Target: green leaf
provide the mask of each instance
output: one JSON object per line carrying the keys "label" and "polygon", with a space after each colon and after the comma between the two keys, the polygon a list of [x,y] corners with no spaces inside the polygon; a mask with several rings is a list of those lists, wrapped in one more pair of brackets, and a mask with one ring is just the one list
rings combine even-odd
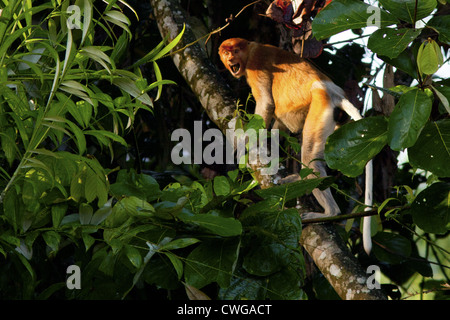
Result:
{"label": "green leaf", "polygon": [[390,147],[394,150],[398,151],[413,146],[416,142],[419,135],[426,123],[431,113],[432,102],[429,96],[425,92],[416,88],[413,90],[409,91],[401,96],[392,113],[389,119],[388,130],[388,139]]}
{"label": "green leaf", "polygon": [[37,297],[37,300],[47,300],[56,292],[60,290],[62,291],[63,289],[67,288],[67,283],[65,282],[58,282],[52,284],[47,288],[40,293]]}
{"label": "green leaf", "polygon": [[358,121],[347,123],[333,133],[328,139],[325,148],[325,160],[330,168],[339,170],[344,174],[351,177],[355,177],[361,174],[365,167],[366,163],[381,151],[388,141],[387,136],[387,122],[385,118],[377,116],[362,119]]}
{"label": "green leaf", "polygon": [[155,61],[163,57],[168,53],[178,44],[182,37],[185,31],[186,26],[187,25],[183,24],[183,28],[179,35],[176,37],[165,47],[158,53],[154,56],[152,60]]}
{"label": "green leaf", "polygon": [[118,26],[128,33],[130,38],[132,37],[132,34],[129,28],[130,22],[128,18],[122,13],[116,10],[111,10],[106,13],[106,16],[104,16],[104,20],[112,23]]}
{"label": "green leaf", "polygon": [[61,237],[57,232],[53,231],[48,231],[44,233],[43,232],[42,236],[47,245],[53,250],[51,251],[58,251],[60,242],[61,241]]}
{"label": "green leaf", "polygon": [[36,274],[34,270],[30,264],[27,260],[25,256],[21,254],[17,254],[17,256],[22,263],[25,267],[29,273],[31,277],[32,282],[34,282],[36,278]]}
{"label": "green leaf", "polygon": [[[415,16],[417,21],[426,17],[434,10],[437,4],[436,0],[422,0],[418,1],[414,0],[379,0],[380,4],[393,15],[399,19],[413,24]],[[417,3],[417,11],[415,14],[415,7]]]}
{"label": "green leaf", "polygon": [[99,270],[105,274],[112,277],[114,273],[114,268],[116,260],[115,256],[112,252],[108,252],[105,256],[105,251],[102,252],[98,251],[95,253],[100,256],[100,255],[104,255],[101,257],[101,261],[102,261],[99,266],[98,269]]}
{"label": "green leaf", "polygon": [[91,219],[93,214],[93,209],[89,204],[83,203],[81,203],[79,209],[79,216],[80,222],[82,225],[86,225],[90,224]]}
{"label": "green leaf", "polygon": [[282,244],[274,243],[270,243],[262,245],[254,246],[248,254],[244,258],[243,266],[245,270],[249,273],[253,275],[262,276],[266,276],[278,271],[286,264],[287,254],[288,254]]}
{"label": "green leaf", "polygon": [[115,183],[110,186],[110,190],[112,194],[118,197],[129,196],[134,196],[148,201],[152,201],[156,199],[161,196],[161,191],[160,191],[158,182],[152,177],[148,175],[142,174],[138,174],[133,170],[128,173],[126,170],[121,170],[119,173]]}
{"label": "green leaf", "polygon": [[283,198],[284,201],[288,201],[312,192],[312,190],[320,186],[320,185],[326,178],[319,178],[315,179],[309,179],[301,180],[291,183],[276,186],[264,189],[254,191],[261,197],[265,199],[273,198]]}
{"label": "green leaf", "polygon": [[98,175],[89,169],[86,175],[85,190],[84,188],[85,196],[86,200],[90,203],[96,198],[98,198],[98,206],[102,206],[106,203],[108,195],[108,190],[105,181],[105,177]]}
{"label": "green leaf", "polygon": [[169,258],[172,263],[172,264],[176,271],[178,276],[178,280],[180,280],[183,274],[183,264],[181,260],[175,255],[169,252],[165,252],[164,254]]}
{"label": "green leaf", "polygon": [[237,220],[233,218],[226,218],[209,214],[197,214],[199,215],[187,216],[182,218],[183,221],[187,223],[192,223],[201,227],[214,234],[225,237],[239,236],[242,232],[242,228],[241,223]]}
{"label": "green leaf", "polygon": [[19,247],[21,244],[20,238],[17,237],[13,235],[13,234],[10,229],[9,231],[4,232],[1,234],[0,235],[0,239],[14,246]]}
{"label": "green leaf", "polygon": [[225,176],[216,176],[213,181],[214,184],[213,185],[215,194],[218,196],[225,196],[229,194],[231,190],[231,187],[228,180]]}
{"label": "green leaf", "polygon": [[13,188],[6,192],[5,197],[3,201],[3,213],[9,223],[13,228],[14,231],[17,231],[18,226],[22,225],[23,216],[22,212],[25,210],[24,205],[19,196],[15,188]]}
{"label": "green leaf", "polygon": [[1,43],[0,50],[0,57],[4,57],[4,56],[11,45],[20,37],[33,27],[36,27],[32,25],[27,26],[22,28],[19,28],[15,31],[7,36],[5,40]]}
{"label": "green leaf", "polygon": [[109,57],[101,50],[96,46],[85,46],[87,47],[83,47],[80,53],[90,58],[100,64],[104,69],[108,71],[109,74],[111,74],[111,71],[108,65],[111,65],[111,61]]}
{"label": "green leaf", "polygon": [[110,60],[115,62],[119,62],[119,60],[123,55],[126,51],[128,47],[129,40],[127,33],[122,33],[115,44],[114,48],[110,55]]}
{"label": "green leaf", "polygon": [[[67,68],[69,64],[73,58],[74,54],[73,54],[72,50],[75,46],[73,40],[72,32],[70,26],[69,27],[69,22],[68,20],[66,21],[67,25],[67,41],[65,53],[65,57],[63,67],[61,74],[61,79],[58,80],[60,80],[64,79],[64,77],[67,71]],[[57,74],[56,72],[55,75],[54,86],[56,85],[57,81],[55,81],[59,78],[56,78]],[[57,70],[59,71],[59,67]]]}
{"label": "green leaf", "polygon": [[16,148],[16,133],[14,128],[10,127],[11,128],[7,128],[4,132],[0,132],[0,137],[2,150],[8,162],[9,166],[11,166],[16,157],[16,151],[18,151]]}
{"label": "green leaf", "polygon": [[446,112],[450,114],[450,105],[449,101],[450,95],[450,87],[442,86],[434,87],[436,86],[431,86],[431,87],[436,94],[438,98],[444,107]]}
{"label": "green leaf", "polygon": [[443,57],[439,45],[433,40],[429,41],[426,41],[422,43],[417,54],[417,62],[418,68],[420,73],[430,75],[435,73],[439,69],[443,62]]}
{"label": "green leaf", "polygon": [[66,213],[68,208],[68,204],[66,203],[59,203],[61,204],[56,204],[51,207],[51,211],[53,227],[56,228],[57,228],[60,226],[61,222],[64,217]]}
{"label": "green leaf", "polygon": [[136,85],[135,81],[132,80],[127,78],[117,78],[113,79],[113,84],[117,86],[124,91],[141,102],[150,106],[153,106],[153,103],[150,97],[144,92],[139,89]]}
{"label": "green leaf", "polygon": [[395,29],[387,28],[383,28],[374,32],[370,37],[368,41],[368,48],[379,55],[386,56],[391,59],[395,58],[408,47],[409,44],[421,33],[421,29],[413,29],[407,28]]}
{"label": "green leaf", "polygon": [[82,238],[84,245],[85,243],[86,252],[88,251],[91,246],[95,243],[95,238],[94,238],[88,234],[84,232],[82,234]]}
{"label": "green leaf", "polygon": [[142,58],[135,62],[130,68],[131,69],[133,69],[149,61],[153,61],[155,56],[157,55],[164,46],[165,43],[168,37],[166,36],[160,43]]}
{"label": "green leaf", "polygon": [[268,299],[279,300],[283,299],[290,300],[296,300],[305,299],[305,294],[301,288],[304,280],[304,262],[300,253],[291,254],[291,262],[288,267],[285,267],[279,271],[274,273],[267,277],[261,277],[249,276],[243,269],[238,266],[231,281],[230,285],[226,288],[221,288],[219,292],[219,299],[228,300],[264,300]]}
{"label": "green leaf", "polygon": [[185,282],[190,285],[198,289],[200,289],[206,285],[213,282],[217,282],[220,287],[224,288],[229,286],[238,255],[240,244],[239,239],[232,238],[234,239],[216,240],[212,240],[201,244],[190,253],[186,259],[185,266]]}
{"label": "green leaf", "polygon": [[117,219],[123,223],[129,216],[144,217],[152,217],[155,210],[153,206],[147,202],[143,200],[136,197],[131,196],[122,199],[114,206],[112,214],[106,218],[106,222],[111,222],[115,221],[117,222],[112,223],[113,226],[116,226],[121,223],[116,221]]}
{"label": "green leaf", "polygon": [[87,88],[78,82],[73,80],[68,80],[63,82],[59,88],[60,89],[68,93],[76,96],[81,98],[89,103],[89,104],[94,105],[94,103],[87,94],[88,90]]}
{"label": "green leaf", "polygon": [[79,114],[81,121],[79,124],[86,128],[88,127],[91,120],[93,108],[92,105],[83,100],[79,101],[77,101],[76,106],[75,106]]}
{"label": "green leaf", "polygon": [[378,232],[373,238],[374,243],[373,250],[374,255],[376,256],[378,260],[394,264],[397,264],[402,262],[410,256],[412,250],[410,241],[404,237],[396,234],[384,232]]}
{"label": "green leaf", "polygon": [[91,135],[96,137],[100,141],[104,141],[104,138],[110,139],[121,144],[126,147],[128,145],[125,139],[115,133],[104,130],[88,130],[84,132],[87,135]]}
{"label": "green leaf", "polygon": [[160,247],[160,250],[173,250],[187,247],[188,246],[192,245],[201,241],[195,238],[181,238],[172,241]]}
{"label": "green leaf", "polygon": [[291,263],[291,256],[299,247],[299,243],[302,227],[300,215],[296,209],[291,209],[280,211],[265,212],[263,208],[261,211],[251,210],[245,210],[240,217],[244,228],[249,231],[245,234],[252,239],[252,245],[244,257],[243,263],[243,267],[248,273],[259,276],[266,276],[278,271],[287,266]]}
{"label": "green leaf", "polygon": [[138,249],[130,245],[126,245],[125,247],[125,251],[126,255],[131,263],[137,268],[141,268],[140,267],[142,264],[142,257]]}
{"label": "green leaf", "polygon": [[82,130],[75,124],[69,120],[66,120],[66,122],[69,126],[73,134],[73,139],[75,142],[77,146],[79,154],[81,155],[85,153],[87,145],[85,136]]}
{"label": "green leaf", "polygon": [[221,288],[219,292],[219,299],[224,300],[263,300],[267,298],[267,278],[259,277],[248,277],[248,274],[241,268],[236,268],[236,271],[230,282],[230,285],[226,288]]}
{"label": "green leaf", "polygon": [[[162,77],[162,75],[159,67],[155,60],[153,61],[154,72],[156,77],[157,82],[159,82],[163,80]],[[156,95],[155,101],[159,100],[160,97],[162,92],[162,85],[161,83],[158,87],[157,96]]]}
{"label": "green leaf", "polygon": [[70,194],[72,198],[76,201],[80,201],[83,196],[84,198],[85,192],[86,171],[82,170],[75,176],[74,176],[71,182],[70,189]]}
{"label": "green leaf", "polygon": [[448,16],[449,15],[442,15],[440,16],[435,16],[428,22],[426,26],[431,28],[435,30],[439,33],[439,40],[444,43],[450,44],[450,20]]}
{"label": "green leaf", "polygon": [[418,194],[411,206],[411,211],[414,223],[420,228],[426,232],[441,234],[445,234],[450,228],[450,183],[439,182],[433,184]]}
{"label": "green leaf", "polygon": [[414,146],[408,149],[408,157],[412,165],[432,172],[439,177],[450,177],[450,119],[445,119],[435,122],[430,122],[426,124]]}
{"label": "green leaf", "polygon": [[[307,298],[302,288],[302,284],[304,280],[304,272],[301,272],[299,267],[304,265],[303,256],[298,253],[291,255],[291,264],[279,271],[269,276],[267,280],[267,296],[269,299],[278,300],[284,299],[285,300],[301,300]],[[301,261],[301,264],[296,261]]]}
{"label": "green leaf", "polygon": [[90,25],[92,21],[92,15],[93,7],[92,5],[91,0],[84,0],[83,17],[83,21],[82,36],[81,43],[83,44],[85,41],[86,36],[89,30]]}
{"label": "green leaf", "polygon": [[90,223],[93,225],[98,225],[106,219],[112,212],[112,202],[113,198],[110,198],[104,205],[95,212],[91,219]]}
{"label": "green leaf", "polygon": [[[357,29],[367,27],[369,22],[372,18],[372,14],[370,10],[370,6],[361,1],[355,0],[334,0],[318,13],[313,22],[312,27],[313,33],[318,41],[349,29]],[[395,16],[391,15],[380,9],[380,16],[375,18],[375,23],[379,23],[381,27],[386,27],[386,26],[399,23]]]}
{"label": "green leaf", "polygon": [[[177,266],[176,268],[174,264],[167,255],[158,254],[153,257],[148,263],[143,271],[142,276],[146,283],[154,285],[169,290],[177,289],[179,286],[179,279],[178,277],[181,270],[181,265],[180,267],[176,261]],[[178,267],[180,269],[175,269]]]}

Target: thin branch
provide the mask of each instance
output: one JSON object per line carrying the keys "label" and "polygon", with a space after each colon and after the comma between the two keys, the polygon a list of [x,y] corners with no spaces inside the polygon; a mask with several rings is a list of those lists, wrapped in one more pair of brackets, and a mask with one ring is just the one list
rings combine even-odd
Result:
{"label": "thin branch", "polygon": [[[189,47],[196,44],[196,43],[205,38],[207,38],[205,41],[205,45],[207,44],[209,40],[212,35],[220,32],[226,28],[230,25],[231,22],[232,21],[228,22],[223,26],[216,29],[202,36],[194,41],[175,51],[173,51],[165,56],[170,56],[183,51],[184,50]],[[260,2],[263,0],[257,0],[243,7],[233,18],[237,18],[244,10],[250,6]]]}
{"label": "thin branch", "polygon": [[322,223],[329,222],[339,221],[348,219],[377,215],[379,210],[375,209],[373,210],[360,212],[347,214],[328,217],[319,218],[307,219],[302,220],[302,224]]}

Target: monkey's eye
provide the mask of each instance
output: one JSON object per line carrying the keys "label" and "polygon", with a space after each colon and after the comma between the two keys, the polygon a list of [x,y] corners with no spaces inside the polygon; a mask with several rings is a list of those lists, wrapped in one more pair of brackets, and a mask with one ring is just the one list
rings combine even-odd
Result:
{"label": "monkey's eye", "polygon": [[239,49],[235,49],[234,52],[235,54],[239,53]]}

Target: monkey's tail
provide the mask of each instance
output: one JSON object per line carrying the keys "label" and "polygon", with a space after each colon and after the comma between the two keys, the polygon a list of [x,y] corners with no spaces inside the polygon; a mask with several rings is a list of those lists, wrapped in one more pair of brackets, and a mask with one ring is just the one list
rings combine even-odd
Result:
{"label": "monkey's tail", "polygon": [[337,104],[337,106],[346,112],[350,117],[356,121],[362,119],[362,117],[359,111],[351,102],[344,98],[343,97],[339,104]]}
{"label": "monkey's tail", "polygon": [[[370,211],[373,203],[373,164],[371,159],[366,165],[365,170],[365,211]],[[369,255],[371,251],[372,247],[371,230],[371,216],[365,216],[363,223],[363,245],[365,252]],[[340,102],[337,106],[343,110],[352,118],[356,121],[362,119],[362,117],[357,109],[351,102],[344,98]]]}

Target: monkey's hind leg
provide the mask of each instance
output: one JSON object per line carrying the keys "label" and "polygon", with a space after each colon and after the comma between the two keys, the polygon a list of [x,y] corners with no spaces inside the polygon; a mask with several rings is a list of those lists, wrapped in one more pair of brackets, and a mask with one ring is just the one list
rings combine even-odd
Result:
{"label": "monkey's hind leg", "polygon": [[[334,130],[336,124],[333,115],[333,107],[330,103],[329,95],[323,90],[317,89],[312,91],[312,99],[310,107],[303,130],[303,134],[301,156],[302,163],[320,174],[321,178],[327,176],[325,162],[317,159],[323,159],[326,139]],[[340,210],[329,188],[325,190],[314,189],[313,194],[319,203],[324,208],[324,213],[311,212],[302,214],[302,218],[320,218],[326,216],[335,216],[339,214]],[[315,174],[311,174],[307,178],[315,178]]]}
{"label": "monkey's hind leg", "polygon": [[[321,218],[327,216],[335,216],[339,214],[340,210],[331,193],[329,188],[325,190],[314,189],[313,194],[316,199],[319,203],[324,209],[325,213],[315,212],[306,212],[301,214],[302,219],[312,219]],[[300,174],[292,174],[285,177],[280,180],[280,184],[284,184],[296,182],[301,180]],[[314,175],[306,177],[309,178],[318,178]]]}

